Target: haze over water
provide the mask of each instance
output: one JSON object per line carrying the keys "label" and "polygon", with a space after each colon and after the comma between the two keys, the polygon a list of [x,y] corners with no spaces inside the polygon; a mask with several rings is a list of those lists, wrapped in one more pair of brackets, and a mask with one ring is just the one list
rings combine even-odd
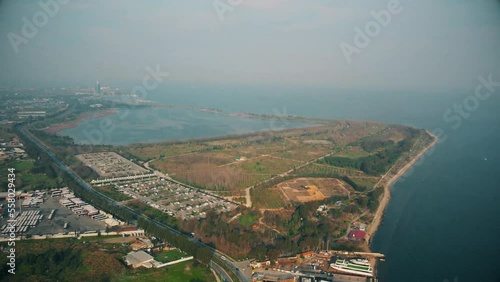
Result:
{"label": "haze over water", "polygon": [[[373,250],[387,254],[387,261],[379,266],[381,281],[469,281],[497,281],[500,277],[500,244],[496,241],[500,230],[499,117],[499,89],[466,118],[460,118],[464,124],[455,129],[442,115],[475,92],[479,75],[492,75],[494,81],[500,81],[500,0],[398,0],[376,1],[348,0],[274,0],[220,1],[241,3],[222,17],[214,10],[213,1],[183,1],[91,0],[54,1],[62,5],[27,35],[25,25],[45,10],[39,5],[50,1],[2,0],[0,6],[0,87],[93,87],[97,79],[102,86],[121,87],[142,85],[147,74],[146,67],[158,68],[171,74],[144,98],[168,104],[215,108],[231,112],[251,112],[267,114],[284,114],[335,119],[360,119],[403,124],[430,129],[441,128],[448,137],[405,181],[396,184],[383,223],[373,241]],[[273,129],[269,121],[233,117],[163,108],[133,110],[127,118],[108,117],[116,127],[96,143],[123,144],[134,142],[150,142]],[[365,44],[355,44],[356,29],[366,30],[367,24],[374,21],[373,12],[379,12],[395,1],[403,8]],[[78,141],[85,141],[84,130],[90,131],[99,126],[101,119],[86,121],[78,127],[62,132],[73,136]],[[348,60],[339,47],[344,41],[360,49]],[[293,127],[302,124],[278,123],[277,127]]]}
{"label": "haze over water", "polygon": [[[278,112],[294,115],[319,118],[371,120],[408,125],[433,130],[441,127],[447,137],[412,173],[393,186],[393,193],[382,224],[372,243],[372,250],[386,254],[387,260],[379,265],[380,281],[454,281],[496,281],[500,276],[500,264],[498,257],[500,246],[495,240],[500,231],[498,217],[500,210],[498,203],[500,196],[498,167],[500,167],[500,120],[497,114],[500,105],[499,88],[488,100],[481,102],[477,110],[472,112],[459,128],[453,130],[452,123],[443,121],[443,114],[456,103],[462,103],[465,98],[474,93],[472,88],[469,92],[431,93],[377,92],[295,88],[236,87],[206,86],[195,88],[177,85],[163,88],[151,94],[148,98],[159,102],[180,105],[215,107],[229,111],[241,111],[271,114]],[[183,130],[183,137],[197,137],[199,128],[203,128],[203,132],[220,132],[209,119],[196,118],[197,127]],[[168,111],[162,108],[155,113],[160,120],[167,120],[160,111]],[[239,121],[233,121],[233,130],[237,130]],[[133,133],[134,125],[125,120],[129,127]],[[221,124],[235,117],[225,117]],[[150,136],[141,136],[144,142]],[[314,92],[314,98],[310,98],[310,92]],[[120,134],[116,138],[125,138]]]}

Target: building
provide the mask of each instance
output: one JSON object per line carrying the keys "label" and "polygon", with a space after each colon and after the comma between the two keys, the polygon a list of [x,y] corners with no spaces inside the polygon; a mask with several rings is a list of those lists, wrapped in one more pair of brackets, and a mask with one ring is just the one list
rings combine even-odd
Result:
{"label": "building", "polygon": [[299,282],[329,282],[334,281],[333,277],[332,276],[317,274],[316,275],[310,276],[299,276],[298,281]]}
{"label": "building", "polygon": [[46,111],[19,111],[17,114],[19,118],[27,118],[31,116],[32,117],[45,117],[46,115]]}
{"label": "building", "polygon": [[154,258],[150,255],[147,253],[143,251],[139,251],[137,252],[132,252],[128,253],[125,257],[125,261],[127,265],[131,266],[134,268],[142,267],[151,268],[153,267]]}
{"label": "building", "polygon": [[271,265],[271,261],[269,259],[268,261],[258,262],[251,262],[250,265],[252,268],[260,268],[267,267]]}
{"label": "building", "polygon": [[353,230],[349,232],[348,237],[349,240],[360,241],[365,240],[366,234],[366,232],[361,230]]}
{"label": "building", "polygon": [[96,215],[99,213],[99,210],[94,207],[91,205],[85,205],[81,207],[83,208],[85,212],[86,211],[89,216]]}
{"label": "building", "polygon": [[149,249],[154,247],[153,243],[149,239],[145,238],[138,238],[135,242],[130,245],[130,248],[135,251],[137,251],[143,249]]}
{"label": "building", "polygon": [[97,81],[96,84],[96,88],[95,90],[96,94],[101,94],[101,87],[99,81]]}
{"label": "building", "polygon": [[297,257],[302,257],[306,259],[309,258],[313,257],[315,253],[313,252],[315,251],[309,251],[302,253]]}

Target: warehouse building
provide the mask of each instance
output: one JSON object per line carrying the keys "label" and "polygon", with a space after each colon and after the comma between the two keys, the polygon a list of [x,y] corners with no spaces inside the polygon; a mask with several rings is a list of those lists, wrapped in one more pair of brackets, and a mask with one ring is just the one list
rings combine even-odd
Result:
{"label": "warehouse building", "polygon": [[131,266],[134,268],[142,267],[151,268],[153,267],[153,263],[155,262],[153,257],[147,253],[143,251],[140,251],[136,252],[132,252],[128,253],[125,257],[125,261],[127,265]]}

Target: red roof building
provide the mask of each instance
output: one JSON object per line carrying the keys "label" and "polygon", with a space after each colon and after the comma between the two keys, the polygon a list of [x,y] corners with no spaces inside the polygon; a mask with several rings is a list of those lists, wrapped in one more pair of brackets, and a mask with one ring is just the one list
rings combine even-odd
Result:
{"label": "red roof building", "polygon": [[357,241],[364,240],[366,236],[366,232],[365,231],[357,230],[353,230],[349,232],[348,237],[349,240],[353,240]]}

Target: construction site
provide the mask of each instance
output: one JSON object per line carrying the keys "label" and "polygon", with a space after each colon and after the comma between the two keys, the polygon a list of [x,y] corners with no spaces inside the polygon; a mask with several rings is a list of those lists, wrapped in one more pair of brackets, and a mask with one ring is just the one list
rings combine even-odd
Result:
{"label": "construction site", "polygon": [[325,199],[335,195],[347,196],[354,190],[350,185],[336,178],[298,178],[286,181],[285,181],[276,185],[279,191],[280,191],[287,201],[300,202],[300,203],[313,201],[317,201]]}

